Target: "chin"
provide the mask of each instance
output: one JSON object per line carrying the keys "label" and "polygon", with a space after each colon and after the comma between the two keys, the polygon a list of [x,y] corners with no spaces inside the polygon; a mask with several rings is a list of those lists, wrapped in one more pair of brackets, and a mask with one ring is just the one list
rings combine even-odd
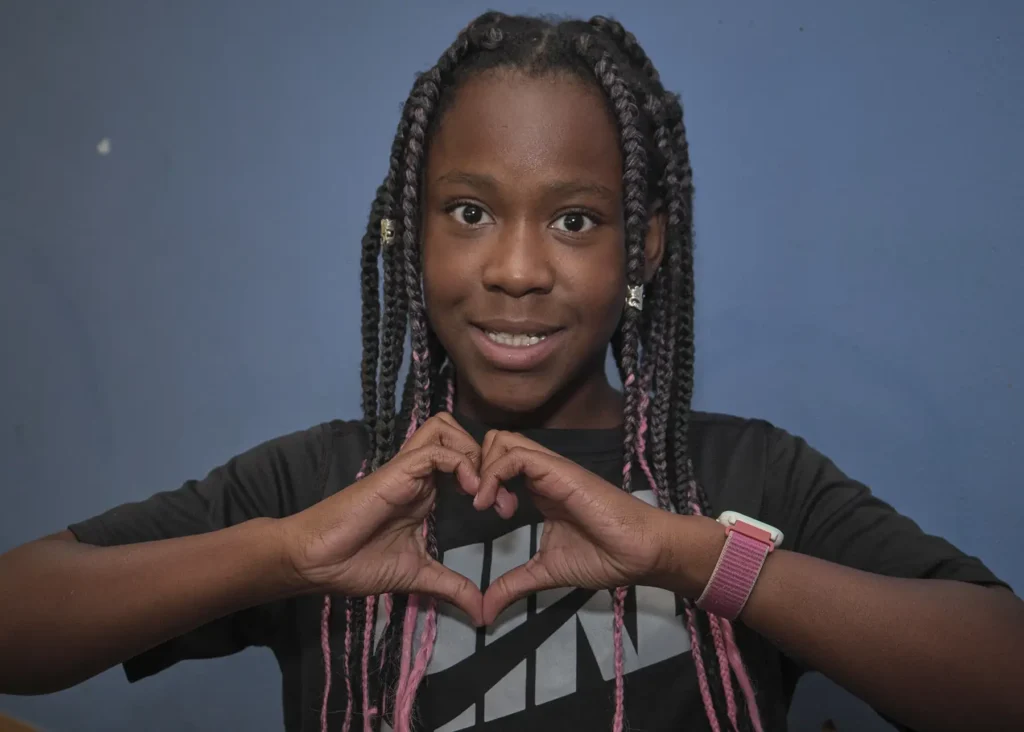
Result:
{"label": "chin", "polygon": [[539,411],[549,402],[549,395],[529,388],[492,389],[481,392],[482,401],[494,410],[523,415]]}
{"label": "chin", "polygon": [[500,375],[484,375],[480,382],[475,383],[471,382],[471,387],[487,410],[496,416],[504,414],[510,417],[523,417],[540,412],[552,401],[553,393],[538,385],[535,377],[516,374],[502,374]]}

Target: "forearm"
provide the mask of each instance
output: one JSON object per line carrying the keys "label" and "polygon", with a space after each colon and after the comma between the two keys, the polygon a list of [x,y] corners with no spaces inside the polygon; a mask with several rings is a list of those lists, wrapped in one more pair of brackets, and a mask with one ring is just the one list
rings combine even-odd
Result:
{"label": "forearm", "polygon": [[[1019,660],[1024,657],[1024,603],[1008,592],[953,581],[897,579],[855,570],[804,555],[780,550],[770,555],[741,616],[741,621],[791,656],[824,673],[886,715],[921,731],[942,730],[1024,728],[1024,673]],[[724,540],[724,531],[707,519],[690,519],[687,529],[690,556],[698,559],[699,569],[691,565],[676,572],[676,590],[695,596],[708,580]],[[672,553],[684,558],[687,549]]]}
{"label": "forearm", "polygon": [[113,547],[94,547],[69,539],[51,538],[29,543],[0,556],[0,609],[0,693],[27,694],[48,693],[72,686],[137,654],[231,612],[295,594],[299,588],[290,574],[272,519],[259,519],[219,531],[190,537]]}

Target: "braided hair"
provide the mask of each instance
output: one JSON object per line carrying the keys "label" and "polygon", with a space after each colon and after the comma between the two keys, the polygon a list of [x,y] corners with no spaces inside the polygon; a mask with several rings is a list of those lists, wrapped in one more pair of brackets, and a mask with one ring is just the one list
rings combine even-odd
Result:
{"label": "braided hair", "polygon": [[[665,255],[647,288],[645,309],[626,307],[611,344],[625,392],[622,488],[630,492],[634,465],[646,476],[661,508],[682,514],[707,515],[711,510],[706,494],[695,478],[688,442],[694,375],[693,180],[680,98],[664,89],[658,73],[635,37],[616,21],[601,17],[562,21],[487,12],[470,23],[430,69],[418,76],[405,103],[391,150],[388,172],[376,195],[362,242],[362,405],[369,443],[360,477],[381,467],[399,452],[399,433],[407,439],[434,413],[452,408],[454,371],[429,324],[423,298],[420,260],[421,184],[428,142],[463,81],[486,70],[509,69],[535,76],[568,72],[601,90],[617,126],[622,152],[627,287],[644,287],[646,228],[653,212],[665,218]],[[345,600],[344,676],[347,695],[342,730],[348,732],[357,717],[368,732],[388,717],[397,732],[411,729],[417,688],[426,671],[438,629],[433,598],[383,596]],[[762,731],[756,696],[737,647],[730,621],[706,614],[686,600],[683,609],[691,641],[698,682],[711,730]],[[622,629],[627,587],[614,591],[614,626],[616,685],[613,731],[620,732],[624,724]],[[320,727],[326,732],[331,685],[329,630],[332,600],[325,596],[322,620],[325,680]],[[396,406],[397,385],[407,336],[412,354],[400,404]],[[438,556],[433,516],[423,524],[429,552]],[[377,654],[372,651],[373,626],[378,613],[383,623]],[[361,679],[361,694],[352,693],[352,678]]]}

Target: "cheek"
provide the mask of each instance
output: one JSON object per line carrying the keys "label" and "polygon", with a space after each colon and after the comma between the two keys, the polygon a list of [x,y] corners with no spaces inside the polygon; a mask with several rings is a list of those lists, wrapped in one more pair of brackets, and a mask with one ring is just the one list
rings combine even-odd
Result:
{"label": "cheek", "polygon": [[601,337],[610,336],[618,324],[624,304],[625,290],[625,260],[620,248],[613,246],[602,256],[582,258],[570,266],[569,271],[573,272],[572,285],[578,296],[584,318],[588,321]]}
{"label": "cheek", "polygon": [[466,284],[470,278],[467,259],[454,256],[442,246],[438,246],[437,242],[432,246],[428,243],[430,239],[425,237],[421,257],[421,264],[423,275],[423,288],[428,320],[433,330],[445,340],[447,321],[451,318],[446,318],[466,297]]}
{"label": "cheek", "polygon": [[439,322],[438,315],[445,312],[445,305],[447,298],[444,286],[443,273],[430,266],[429,262],[426,257],[423,262],[423,291],[428,321],[432,329],[437,333],[443,326],[443,322]]}

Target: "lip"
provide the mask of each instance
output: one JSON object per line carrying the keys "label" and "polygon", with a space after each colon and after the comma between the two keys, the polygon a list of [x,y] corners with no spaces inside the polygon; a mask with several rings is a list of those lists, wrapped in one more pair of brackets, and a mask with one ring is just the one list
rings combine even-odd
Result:
{"label": "lip", "polygon": [[487,320],[474,321],[470,324],[481,330],[521,335],[548,335],[560,330],[560,327],[538,321],[526,320],[491,319]]}
{"label": "lip", "polygon": [[[481,355],[495,368],[506,371],[529,371],[540,365],[556,351],[565,332],[563,329],[527,321],[488,321],[470,326],[471,337]],[[547,336],[538,343],[527,346],[508,346],[496,343],[487,336],[486,331],[520,334],[543,334]]]}

